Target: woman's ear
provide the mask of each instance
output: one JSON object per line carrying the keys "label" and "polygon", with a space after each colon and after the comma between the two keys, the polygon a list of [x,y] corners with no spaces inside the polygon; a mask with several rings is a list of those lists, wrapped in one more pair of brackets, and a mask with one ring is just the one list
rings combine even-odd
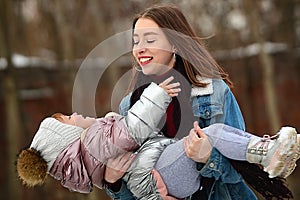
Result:
{"label": "woman's ear", "polygon": [[177,49],[173,44],[172,48],[172,52],[176,54],[177,53]]}

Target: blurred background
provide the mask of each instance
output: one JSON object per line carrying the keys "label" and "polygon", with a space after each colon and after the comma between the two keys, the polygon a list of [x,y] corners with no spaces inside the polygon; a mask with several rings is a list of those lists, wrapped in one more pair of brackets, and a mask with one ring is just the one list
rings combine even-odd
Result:
{"label": "blurred background", "polygon": [[[21,148],[28,146],[42,119],[58,111],[66,113],[72,113],[72,94],[74,82],[77,71],[88,54],[93,49],[100,43],[113,35],[131,28],[131,21],[134,14],[153,4],[160,3],[171,3],[176,5],[182,10],[197,33],[199,37],[203,37],[206,45],[216,59],[230,75],[235,85],[233,91],[239,103],[246,122],[247,131],[261,134],[277,132],[281,126],[291,125],[300,131],[300,48],[300,0],[294,0],[208,0],[160,0],[153,1],[137,0],[5,0],[0,0],[0,114],[0,164],[0,199],[7,200],[21,200],[32,199],[57,200],[80,199],[91,200],[108,199],[104,192],[96,188],[89,195],[71,193],[51,178],[43,186],[29,189],[22,186],[17,178],[15,166],[16,156]],[[128,80],[123,78],[120,83],[120,78],[130,70],[131,59],[129,54],[122,56],[106,68],[98,84],[95,99],[96,115],[101,116],[111,110],[117,110],[117,104],[125,93]],[[296,199],[300,199],[300,170],[299,168],[286,180]],[[101,59],[92,65],[103,67]],[[122,86],[115,91],[117,82]]]}

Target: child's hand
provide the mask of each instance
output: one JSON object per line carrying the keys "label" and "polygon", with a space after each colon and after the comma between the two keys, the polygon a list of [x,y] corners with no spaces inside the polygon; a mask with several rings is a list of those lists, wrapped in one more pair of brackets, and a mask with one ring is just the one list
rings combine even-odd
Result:
{"label": "child's hand", "polygon": [[169,83],[175,78],[172,76],[170,77],[158,85],[161,87],[172,97],[178,96],[178,93],[182,90],[179,88],[180,84],[179,82],[173,83]]}

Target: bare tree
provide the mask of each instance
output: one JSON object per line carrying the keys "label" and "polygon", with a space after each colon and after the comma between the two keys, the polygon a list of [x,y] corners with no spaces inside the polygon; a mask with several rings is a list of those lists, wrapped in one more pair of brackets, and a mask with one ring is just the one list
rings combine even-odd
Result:
{"label": "bare tree", "polygon": [[65,60],[66,59],[72,60],[74,57],[74,52],[73,43],[72,39],[71,28],[68,22],[67,21],[66,16],[67,14],[65,8],[64,1],[56,0],[54,2],[54,10],[52,10],[52,13],[56,23],[56,26],[59,27],[55,30],[59,31],[56,33],[59,34],[59,35],[61,39],[61,46],[63,50],[63,54]]}
{"label": "bare tree", "polygon": [[39,7],[40,11],[46,22],[50,24],[50,34],[54,37],[53,48],[55,52],[57,60],[56,59],[57,65],[60,69],[58,75],[63,80],[63,84],[61,86],[66,97],[64,102],[66,110],[71,111],[71,103],[70,99],[72,90],[73,82],[72,82],[74,75],[75,77],[76,68],[69,64],[74,60],[76,53],[74,49],[74,43],[73,38],[71,32],[77,30],[71,30],[72,28],[70,24],[67,21],[66,17],[67,13],[65,9],[64,1],[57,0],[52,2],[44,1],[39,1]]}
{"label": "bare tree", "polygon": [[[99,38],[108,39],[105,37],[107,37],[114,31],[113,28],[112,21],[119,21],[120,16],[118,15],[121,11],[122,6],[124,3],[117,0],[109,1],[105,0],[100,2],[101,1],[95,1],[91,0],[93,1],[88,1],[88,6],[89,10],[93,17],[93,25],[95,28],[96,34]],[[112,90],[114,85],[117,81],[118,79],[118,75],[119,69],[114,66],[112,66],[107,69],[107,75],[109,82],[110,83],[105,86],[108,87],[108,85],[111,92]],[[110,48],[106,49],[106,52],[98,52],[101,54],[98,56],[106,56],[113,55],[115,50],[119,48],[116,43],[111,43],[111,44]],[[106,106],[104,107],[110,109],[108,108],[110,105],[110,101],[108,101]],[[106,112],[109,110],[103,109],[102,108],[102,112]],[[108,9],[100,9],[102,8],[110,8]],[[98,12],[101,10],[103,12]]]}
{"label": "bare tree", "polygon": [[8,192],[7,199],[20,199],[21,193],[15,167],[14,164],[19,147],[18,142],[22,135],[21,121],[20,116],[19,101],[15,70],[12,60],[12,54],[10,42],[10,27],[8,23],[10,19],[9,13],[11,12],[10,1],[1,0],[0,3],[0,25],[3,32],[0,39],[3,46],[2,50],[7,62],[7,67],[5,70],[5,75],[3,76],[4,94],[5,107],[6,125],[6,140],[8,147],[8,175],[7,173]]}
{"label": "bare tree", "polygon": [[276,99],[274,81],[274,65],[271,56],[266,53],[264,46],[264,38],[260,32],[258,25],[259,20],[257,12],[259,8],[256,1],[246,0],[244,6],[247,19],[250,26],[250,31],[254,39],[254,41],[258,42],[260,48],[259,51],[259,58],[262,66],[263,84],[266,97],[266,101],[267,115],[270,121],[271,131],[273,132],[277,132],[280,126],[280,122],[278,109]]}

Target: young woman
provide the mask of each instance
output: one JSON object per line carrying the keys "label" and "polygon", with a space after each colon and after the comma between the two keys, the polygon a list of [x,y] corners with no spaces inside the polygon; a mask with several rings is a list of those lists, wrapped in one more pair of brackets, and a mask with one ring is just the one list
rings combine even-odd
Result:
{"label": "young woman", "polygon": [[[121,101],[119,114],[126,115],[128,110],[139,98],[143,91],[151,81],[158,82],[171,75],[181,83],[182,93],[173,99],[167,110],[165,123],[161,125],[161,130],[166,137],[181,137],[188,134],[194,120],[198,121],[201,129],[215,123],[223,123],[245,131],[245,125],[241,112],[234,96],[230,90],[232,84],[228,76],[210,55],[194,32],[181,11],[173,6],[153,6],[138,14],[133,21],[133,48],[134,66],[135,72],[131,87],[132,92]],[[246,184],[243,179],[266,198],[277,198],[292,197],[291,192],[284,186],[284,180],[278,178],[270,179],[267,173],[263,172],[259,166],[242,161],[229,160],[226,164],[219,164],[224,158],[214,147],[207,164],[198,163],[197,167],[202,178],[200,190],[191,199],[256,199],[255,195]],[[135,199],[123,182],[117,179],[123,176],[125,170],[113,170],[120,169],[126,159],[119,163],[114,160],[110,161],[116,165],[106,169],[105,178],[109,183],[107,192],[112,198],[123,199]],[[193,145],[187,145],[187,150]],[[221,173],[228,170],[230,173]],[[172,155],[172,151],[168,152]]]}

